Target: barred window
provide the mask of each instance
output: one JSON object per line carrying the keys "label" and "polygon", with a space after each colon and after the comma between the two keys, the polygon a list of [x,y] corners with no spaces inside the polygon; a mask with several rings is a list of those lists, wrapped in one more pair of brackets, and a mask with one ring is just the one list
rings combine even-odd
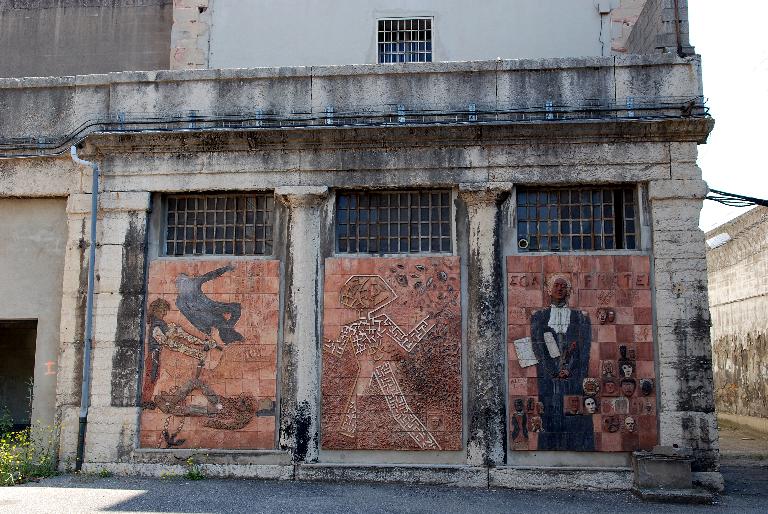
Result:
{"label": "barred window", "polygon": [[413,19],[384,19],[378,20],[378,63],[427,62],[432,62],[432,18],[415,18]]}
{"label": "barred window", "polygon": [[357,192],[338,192],[336,203],[336,240],[337,252],[346,253],[394,254],[399,253],[443,253],[452,251],[450,222],[451,218],[451,196],[448,190],[429,190],[427,191]]}
{"label": "barred window", "polygon": [[638,236],[637,213],[634,188],[618,187],[597,188],[519,188],[517,195],[517,227],[519,248],[524,251],[564,251],[636,249]]}
{"label": "barred window", "polygon": [[274,201],[272,193],[247,193],[245,194],[214,194],[172,195],[167,198],[167,220],[165,253],[169,256],[196,255],[272,255],[273,237],[273,211]]}

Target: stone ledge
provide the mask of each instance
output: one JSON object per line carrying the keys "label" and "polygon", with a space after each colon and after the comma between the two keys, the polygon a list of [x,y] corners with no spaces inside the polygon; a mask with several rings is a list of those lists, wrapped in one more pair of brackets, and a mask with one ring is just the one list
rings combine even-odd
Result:
{"label": "stone ledge", "polygon": [[292,466],[291,457],[287,451],[275,450],[216,450],[194,449],[164,449],[140,448],[133,451],[131,458],[133,464],[161,464],[172,465],[183,464],[188,458],[194,458],[207,464],[230,466],[273,465]]}
{"label": "stone ledge", "polygon": [[715,496],[711,492],[699,489],[646,489],[632,488],[632,493],[638,497],[645,501],[663,503],[700,504],[711,504]]}
{"label": "stone ledge", "polygon": [[[623,491],[632,489],[632,472],[629,468],[513,467],[488,468],[462,465],[408,465],[312,464],[284,464],[200,463],[199,468],[207,477],[224,477],[308,481],[398,483],[426,485],[447,485],[471,488],[482,488],[493,487],[526,490],[566,490]],[[202,453],[198,450],[147,450],[138,450],[148,459],[159,454],[172,455],[176,463],[159,462],[101,463],[87,462],[82,466],[85,472],[97,472],[105,470],[118,475],[159,477],[173,475],[183,476],[189,469],[185,464],[186,459]],[[219,454],[233,458],[273,457],[283,453],[278,451],[219,451],[208,452],[208,457]],[[132,457],[137,459],[137,450]]]}
{"label": "stone ledge", "polygon": [[628,468],[516,468],[502,467],[489,469],[489,486],[514,489],[533,490],[596,490],[605,491],[630,490],[632,486],[632,471]]}
{"label": "stone ledge", "polygon": [[488,487],[488,469],[483,467],[440,465],[427,466],[415,465],[360,465],[326,464],[305,464],[296,466],[296,479],[310,481],[347,481],[443,485],[451,485],[463,487]]}

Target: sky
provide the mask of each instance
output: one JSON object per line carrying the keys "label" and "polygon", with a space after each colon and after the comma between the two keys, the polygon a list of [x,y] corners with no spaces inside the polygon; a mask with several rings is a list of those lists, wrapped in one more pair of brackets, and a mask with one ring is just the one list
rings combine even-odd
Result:
{"label": "sky", "polygon": [[[711,114],[716,122],[707,144],[699,146],[698,163],[710,188],[764,199],[768,199],[768,168],[765,157],[768,146],[768,115],[768,31],[764,22],[768,17],[768,0],[743,0],[739,2],[716,0],[688,0],[691,43],[702,57],[704,94],[708,99]],[[705,200],[699,225],[704,231],[709,230],[743,213],[747,209],[731,208]]]}

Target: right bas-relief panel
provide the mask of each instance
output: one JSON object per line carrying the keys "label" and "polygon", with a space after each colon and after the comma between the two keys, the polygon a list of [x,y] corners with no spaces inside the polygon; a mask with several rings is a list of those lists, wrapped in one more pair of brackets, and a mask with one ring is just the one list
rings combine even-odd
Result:
{"label": "right bas-relief panel", "polygon": [[507,261],[508,318],[509,439],[512,450],[550,450],[618,452],[652,448],[658,441],[649,258],[645,256],[508,256]]}

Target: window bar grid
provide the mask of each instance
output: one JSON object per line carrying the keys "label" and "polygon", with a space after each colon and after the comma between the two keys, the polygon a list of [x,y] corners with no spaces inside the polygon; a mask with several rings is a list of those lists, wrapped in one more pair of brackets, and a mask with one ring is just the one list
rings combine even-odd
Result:
{"label": "window bar grid", "polygon": [[578,251],[626,249],[637,249],[637,222],[635,191],[631,188],[610,188],[576,188],[572,189],[556,188],[545,189],[520,188],[517,197],[517,219],[519,248],[524,251]]}
{"label": "window bar grid", "polygon": [[432,18],[417,18],[415,19],[383,19],[378,21],[378,63],[427,62],[432,62]]}
{"label": "window bar grid", "polygon": [[371,192],[341,192],[337,193],[336,226],[337,253],[393,254],[404,253],[447,253],[452,251],[450,223],[450,195],[448,191],[440,190],[423,191]]}
{"label": "window bar grid", "polygon": [[270,255],[272,251],[273,196],[269,194],[224,194],[220,195],[177,195],[169,196],[167,202],[166,235],[165,254],[169,256],[198,255]]}

